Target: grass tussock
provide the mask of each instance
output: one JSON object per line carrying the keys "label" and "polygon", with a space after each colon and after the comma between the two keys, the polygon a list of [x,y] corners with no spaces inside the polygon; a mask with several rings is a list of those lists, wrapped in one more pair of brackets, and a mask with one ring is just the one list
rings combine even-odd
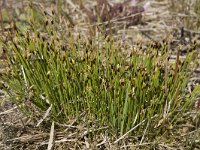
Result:
{"label": "grass tussock", "polygon": [[[108,126],[109,134],[120,136],[131,130],[131,134],[141,136],[148,135],[148,139],[154,139],[156,135],[160,135],[169,134],[171,130],[175,128],[177,123],[180,119],[194,104],[195,99],[198,95],[199,87],[195,87],[192,93],[187,92],[186,88],[190,78],[196,66],[195,60],[198,55],[195,51],[189,52],[184,60],[179,60],[179,52],[177,52],[177,59],[174,63],[169,60],[168,48],[170,40],[165,42],[160,48],[156,48],[150,45],[145,50],[137,48],[126,50],[126,45],[120,45],[111,38],[105,38],[99,35],[98,40],[88,40],[81,37],[74,37],[69,28],[68,33],[63,33],[53,21],[40,20],[43,25],[37,25],[34,18],[29,20],[31,25],[26,32],[16,31],[9,41],[2,38],[1,40],[9,62],[10,72],[2,77],[5,82],[4,88],[10,96],[10,99],[17,103],[24,112],[29,115],[34,115],[32,107],[38,111],[44,112],[50,108],[50,116],[52,120],[63,123],[72,118],[76,118],[80,122],[84,122],[90,127],[95,126],[98,128]],[[103,41],[100,45],[99,41]]]}

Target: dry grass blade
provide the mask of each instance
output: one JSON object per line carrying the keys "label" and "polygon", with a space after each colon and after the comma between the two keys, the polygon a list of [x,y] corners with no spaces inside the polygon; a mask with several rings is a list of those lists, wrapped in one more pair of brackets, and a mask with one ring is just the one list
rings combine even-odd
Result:
{"label": "dry grass blade", "polygon": [[150,142],[151,143],[146,143],[138,144],[132,145],[134,144],[127,145],[120,147],[120,149],[125,148],[129,148],[136,149],[136,147],[146,146],[149,145],[154,144]]}
{"label": "dry grass blade", "polygon": [[107,140],[107,136],[106,136],[102,139],[104,140],[95,146],[98,147],[99,147],[107,143],[108,141]]}
{"label": "dry grass blade", "polygon": [[[73,138],[74,139],[62,138],[64,139],[57,140],[56,139],[54,143],[57,144],[63,143],[70,142],[74,143],[77,142],[77,139]],[[47,142],[42,142],[41,141],[40,146],[46,145],[49,143]]]}
{"label": "dry grass blade", "polygon": [[17,106],[16,106],[12,108],[3,112],[0,112],[0,115],[3,115],[8,114],[14,112],[12,111],[18,108]]}
{"label": "dry grass blade", "polygon": [[54,140],[54,135],[55,137],[54,130],[54,122],[53,120],[51,127],[50,136],[47,150],[53,150],[55,141]]}
{"label": "dry grass blade", "polygon": [[74,9],[78,8],[77,7],[71,0],[66,0],[67,3]]}
{"label": "dry grass blade", "polygon": [[150,121],[148,121],[147,125],[144,131],[142,138],[140,142],[140,144],[142,144],[146,133],[147,129],[149,126]]}
{"label": "dry grass blade", "polygon": [[36,126],[37,127],[45,120],[43,119],[47,119],[46,118],[49,114],[52,108],[52,103],[51,105],[47,110],[44,115],[42,119],[40,119]]}
{"label": "dry grass blade", "polygon": [[121,140],[124,138],[130,133],[142,124],[147,120],[144,120],[138,124],[131,129],[119,138],[115,141],[114,140],[114,144],[116,144]]}
{"label": "dry grass blade", "polygon": [[6,140],[6,142],[11,142],[15,143],[19,142],[24,143],[29,143],[33,142],[31,143],[39,141],[42,139],[46,138],[48,135],[47,133],[40,133],[38,134],[30,135],[26,135],[19,137]]}
{"label": "dry grass blade", "polygon": [[89,145],[88,138],[86,137],[84,137],[85,141],[85,145],[88,150],[90,147],[90,143]]}
{"label": "dry grass blade", "polygon": [[159,144],[159,147],[160,145],[161,149],[165,149],[165,148],[169,150],[176,150],[176,148],[173,148],[163,144]]}

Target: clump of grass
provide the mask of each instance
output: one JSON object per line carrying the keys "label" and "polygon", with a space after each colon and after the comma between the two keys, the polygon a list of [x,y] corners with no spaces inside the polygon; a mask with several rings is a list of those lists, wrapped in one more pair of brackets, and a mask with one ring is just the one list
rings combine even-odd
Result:
{"label": "clump of grass", "polygon": [[[122,52],[127,46],[119,46],[113,39],[109,40],[99,36],[99,40],[104,41],[100,44],[96,44],[95,40],[88,41],[80,37],[76,38],[71,34],[64,35],[57,31],[57,25],[48,23],[41,28],[46,34],[42,35],[38,32],[39,30],[32,25],[25,34],[17,30],[11,41],[2,40],[4,49],[7,53],[7,57],[9,62],[11,71],[8,76],[3,77],[6,86],[5,89],[9,94],[11,99],[19,105],[24,104],[21,109],[30,115],[33,115],[30,108],[30,104],[39,111],[44,112],[51,106],[51,118],[59,122],[65,122],[71,118],[76,118],[79,122],[86,120],[89,128],[92,120],[97,127],[108,126],[111,134],[115,133],[118,137],[131,130],[131,133],[141,136],[147,134],[152,138],[156,135],[160,135],[168,133],[168,129],[174,128],[177,122],[182,116],[193,104],[200,87],[196,87],[191,93],[186,92],[186,87],[189,81],[191,75],[196,65],[194,61],[198,53],[194,51],[188,53],[185,60],[180,61],[178,52],[176,63],[171,63],[168,58],[168,43],[164,44],[161,48],[154,48],[150,45],[146,50],[138,49],[132,49]],[[63,36],[67,36],[67,43],[63,43]]]}

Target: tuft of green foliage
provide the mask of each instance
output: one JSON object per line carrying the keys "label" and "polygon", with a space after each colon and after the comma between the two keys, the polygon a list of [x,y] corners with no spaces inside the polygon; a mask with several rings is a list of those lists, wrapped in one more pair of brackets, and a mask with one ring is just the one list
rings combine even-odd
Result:
{"label": "tuft of green foliage", "polygon": [[[4,48],[10,65],[10,73],[2,77],[5,83],[5,89],[8,93],[13,101],[22,107],[19,107],[29,115],[33,115],[30,108],[30,104],[39,111],[44,112],[52,105],[51,118],[59,122],[65,122],[71,118],[75,118],[80,122],[84,120],[90,128],[92,120],[96,127],[108,126],[111,134],[115,133],[117,136],[122,135],[137,126],[131,134],[140,135],[148,134],[152,139],[156,135],[163,135],[176,126],[177,121],[193,106],[195,98],[198,96],[199,87],[195,87],[191,94],[185,91],[190,78],[196,66],[197,51],[188,52],[186,58],[182,61],[179,60],[179,51],[177,54],[177,59],[175,63],[169,62],[168,46],[168,42],[159,48],[155,48],[149,45],[146,50],[138,49],[131,49],[124,53],[125,46],[120,46],[113,40],[100,37],[98,43],[94,40],[88,41],[80,37],[75,38],[70,32],[68,34],[60,33],[55,23],[47,23],[39,29],[34,24],[29,28],[25,34],[18,31],[13,35],[9,41],[1,39]],[[40,30],[47,34],[41,36]],[[67,43],[63,42],[66,38]]]}

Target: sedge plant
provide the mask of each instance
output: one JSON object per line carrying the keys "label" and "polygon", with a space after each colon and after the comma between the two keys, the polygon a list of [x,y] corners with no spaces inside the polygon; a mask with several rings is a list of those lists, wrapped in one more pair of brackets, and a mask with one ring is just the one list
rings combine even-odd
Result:
{"label": "sedge plant", "polygon": [[138,136],[147,135],[153,138],[157,135],[162,135],[169,131],[167,129],[176,127],[176,122],[193,106],[195,99],[198,95],[199,86],[196,86],[191,93],[186,91],[187,84],[196,66],[196,58],[199,52],[195,51],[189,52],[184,60],[179,59],[179,52],[177,52],[177,59],[174,63],[169,61],[168,44],[164,44],[159,48],[148,46],[145,50],[137,48],[133,49],[127,49],[128,53],[124,52],[125,46],[118,46],[117,41],[112,40],[108,40],[102,36],[98,39],[100,44],[96,44],[95,40],[87,40],[81,37],[74,37],[70,30],[66,33],[61,32],[54,20],[47,23],[44,18],[44,25],[38,26],[34,25],[34,19],[31,20],[32,26],[27,28],[26,32],[17,30],[14,35],[10,36],[10,40],[1,39],[1,41],[9,63],[10,72],[1,77],[4,82],[4,88],[10,96],[10,99],[20,106],[20,109],[30,115],[34,115],[32,111],[31,106],[38,111],[43,113],[51,106],[52,108],[50,114],[51,119],[63,123],[67,122],[71,118],[76,118],[78,123],[84,120],[91,128],[91,120],[96,127],[109,126],[109,133],[121,136],[128,132]]}

